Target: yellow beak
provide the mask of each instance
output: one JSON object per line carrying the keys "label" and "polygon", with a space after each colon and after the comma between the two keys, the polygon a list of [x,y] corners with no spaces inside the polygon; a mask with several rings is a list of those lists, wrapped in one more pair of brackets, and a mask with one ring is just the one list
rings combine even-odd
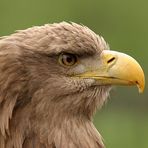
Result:
{"label": "yellow beak", "polygon": [[110,85],[108,84],[115,85],[137,85],[138,88],[140,93],[143,92],[145,85],[145,80],[144,73],[142,69],[136,60],[131,57],[130,56],[123,53],[108,50],[104,50],[101,55],[101,64],[99,64],[99,67],[94,70],[88,70],[87,72],[77,75],[77,77],[84,78],[91,78],[96,80],[96,84],[99,85]]}

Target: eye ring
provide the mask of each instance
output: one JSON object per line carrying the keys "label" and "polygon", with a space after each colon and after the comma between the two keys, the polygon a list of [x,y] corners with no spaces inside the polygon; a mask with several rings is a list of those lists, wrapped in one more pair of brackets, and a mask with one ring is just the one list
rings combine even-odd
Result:
{"label": "eye ring", "polygon": [[72,66],[76,64],[77,62],[77,56],[73,54],[67,53],[62,53],[59,55],[59,59],[58,59],[60,64],[64,66]]}

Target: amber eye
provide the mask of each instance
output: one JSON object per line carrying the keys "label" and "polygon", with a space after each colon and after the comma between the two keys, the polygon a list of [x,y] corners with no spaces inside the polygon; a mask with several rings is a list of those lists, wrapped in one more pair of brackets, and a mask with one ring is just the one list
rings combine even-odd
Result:
{"label": "amber eye", "polygon": [[67,53],[62,53],[61,55],[60,53],[59,59],[59,63],[65,66],[72,66],[76,64],[77,62],[77,56],[73,54]]}

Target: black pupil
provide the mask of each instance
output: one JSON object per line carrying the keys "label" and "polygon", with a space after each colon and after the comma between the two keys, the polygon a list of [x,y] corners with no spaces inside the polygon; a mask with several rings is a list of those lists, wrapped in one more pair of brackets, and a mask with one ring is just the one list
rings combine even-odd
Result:
{"label": "black pupil", "polygon": [[72,54],[63,54],[62,56],[62,60],[63,64],[65,64],[66,66],[66,64],[70,66],[75,64],[77,60],[76,56]]}
{"label": "black pupil", "polygon": [[73,57],[69,56],[66,56],[66,60],[69,64],[70,63],[73,61]]}

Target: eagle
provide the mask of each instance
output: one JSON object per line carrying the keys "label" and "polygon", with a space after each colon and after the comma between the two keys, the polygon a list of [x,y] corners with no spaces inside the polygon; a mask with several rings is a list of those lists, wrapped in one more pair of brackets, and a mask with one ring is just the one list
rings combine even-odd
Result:
{"label": "eagle", "polygon": [[110,50],[109,46],[102,37],[96,34],[86,26],[75,23],[59,22],[61,23],[46,24],[42,26],[34,26],[25,30],[19,30],[8,36],[4,36],[0,38],[0,148],[103,148],[105,147],[101,136],[93,124],[93,116],[97,108],[100,109],[106,100],[113,85],[136,85],[141,93],[144,89],[145,81],[143,70],[135,59],[126,54]]}

